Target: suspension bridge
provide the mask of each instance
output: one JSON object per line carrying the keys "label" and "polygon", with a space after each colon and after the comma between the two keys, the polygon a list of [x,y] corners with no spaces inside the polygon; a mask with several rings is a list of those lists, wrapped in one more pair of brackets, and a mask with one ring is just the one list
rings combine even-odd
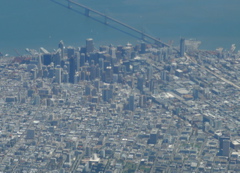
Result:
{"label": "suspension bridge", "polygon": [[[83,9],[84,10],[84,14],[85,16],[94,18],[101,17],[102,19],[102,21],[101,22],[107,25],[110,25],[110,21],[112,26],[113,23],[115,23],[132,31],[140,35],[140,38],[145,41],[146,41],[146,39],[153,41],[154,43],[158,45],[167,47],[171,47],[172,46],[168,44],[163,42],[160,40],[152,36],[129,25],[114,18],[100,12],[82,4],[74,1],[72,0],[66,0],[67,2],[67,6],[68,8],[73,10],[77,11],[79,10],[73,7],[79,7]],[[94,17],[90,15],[92,14],[90,13],[95,14]],[[178,51],[180,51],[174,48],[172,48]]]}

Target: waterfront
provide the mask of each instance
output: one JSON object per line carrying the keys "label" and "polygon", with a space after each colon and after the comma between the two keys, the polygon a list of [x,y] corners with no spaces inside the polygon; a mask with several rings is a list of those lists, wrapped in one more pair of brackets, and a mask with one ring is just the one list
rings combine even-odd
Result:
{"label": "waterfront", "polygon": [[[201,49],[214,49],[221,46],[228,49],[234,42],[238,47],[240,34],[238,31],[240,27],[239,23],[237,23],[237,19],[240,14],[240,12],[237,8],[240,2],[236,0],[231,1],[217,0],[202,2],[204,1],[176,0],[167,1],[165,0],[153,0],[149,1],[137,0],[121,0],[117,1],[103,0],[101,2],[94,0],[77,0],[77,1],[102,12],[156,37],[160,37],[164,41],[174,40],[176,46],[180,37],[191,38],[195,38],[202,41]],[[34,0],[30,1],[26,0],[17,1],[13,0],[0,3],[0,20],[1,24],[0,41],[0,52],[14,54],[16,49],[23,54],[26,47],[37,49],[42,46],[52,50],[60,40],[64,40],[68,45],[79,46],[84,45],[85,38],[92,37],[97,45],[113,43],[114,45],[128,43],[126,42],[136,43],[137,39],[108,27],[82,15],[73,12],[56,4],[49,0]],[[63,0],[58,1],[63,3]]]}

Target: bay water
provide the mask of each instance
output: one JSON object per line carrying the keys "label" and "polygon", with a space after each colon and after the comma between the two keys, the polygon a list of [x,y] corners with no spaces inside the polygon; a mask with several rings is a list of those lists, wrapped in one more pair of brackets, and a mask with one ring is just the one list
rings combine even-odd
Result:
{"label": "bay water", "polygon": [[[89,7],[90,7],[138,29],[157,38],[159,38],[165,42],[174,41],[174,45],[178,46],[181,36],[187,39],[192,38],[202,41],[200,48],[203,49],[212,50],[221,47],[229,49],[233,43],[237,45],[237,50],[240,45],[240,20],[239,22],[240,12],[239,8],[240,4],[240,0],[74,0]],[[16,55],[16,51],[23,55],[25,52],[25,48],[38,49],[43,47],[50,51],[57,47],[60,40],[63,40],[66,45],[77,46],[84,46],[86,38],[93,38],[96,46],[113,44],[114,45],[125,44],[129,42],[133,44],[140,42],[140,39],[136,38],[96,21],[81,14],[68,9],[56,3],[68,4],[65,0],[55,0],[55,2],[50,0],[0,0],[0,51],[4,54]],[[131,34],[139,35],[130,31]],[[85,11],[79,8],[80,12]],[[99,20],[105,21],[100,18]]]}

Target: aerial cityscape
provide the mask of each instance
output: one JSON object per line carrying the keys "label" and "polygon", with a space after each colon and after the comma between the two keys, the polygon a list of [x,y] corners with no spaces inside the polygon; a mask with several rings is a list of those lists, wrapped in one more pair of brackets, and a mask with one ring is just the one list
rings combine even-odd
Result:
{"label": "aerial cityscape", "polygon": [[0,52],[0,74],[1,78],[0,89],[0,172],[7,173],[216,173],[235,173],[240,172],[240,80],[240,52],[233,43],[229,49],[204,50],[200,49],[201,41],[194,39],[180,38],[177,44],[165,43],[158,39],[113,18],[74,1],[68,0],[67,8],[72,11],[73,5],[83,8],[83,16],[90,17],[94,13],[103,18],[102,23],[110,26],[114,22],[140,35],[141,41],[135,44],[130,43],[115,45],[111,43],[99,46],[98,41],[93,38],[84,38],[85,45],[81,46],[73,46],[66,44],[62,39],[53,50],[43,46],[36,50],[30,47],[25,49],[25,54],[21,54],[15,49],[17,56],[12,56]]}

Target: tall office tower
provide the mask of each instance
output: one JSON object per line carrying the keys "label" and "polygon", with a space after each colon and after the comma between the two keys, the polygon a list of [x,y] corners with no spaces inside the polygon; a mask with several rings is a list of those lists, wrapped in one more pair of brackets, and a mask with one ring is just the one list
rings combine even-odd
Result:
{"label": "tall office tower", "polygon": [[145,80],[144,82],[144,78],[141,74],[141,76],[138,76],[137,81],[137,89],[139,89],[141,93],[143,92],[144,84]]}
{"label": "tall office tower", "polygon": [[38,69],[39,71],[42,70],[42,59],[40,55],[39,55],[37,59],[38,65]]}
{"label": "tall office tower", "polygon": [[64,42],[61,40],[58,46],[60,48],[61,52],[61,56],[60,61],[62,61],[64,57]]}
{"label": "tall office tower", "polygon": [[59,84],[61,84],[62,81],[61,72],[62,71],[60,65],[57,65],[55,69],[55,82]]}
{"label": "tall office tower", "polygon": [[99,67],[102,71],[104,68],[104,59],[103,58],[99,58]]}
{"label": "tall office tower", "polygon": [[102,100],[106,102],[110,102],[113,96],[112,90],[108,88],[106,88],[102,90]]}
{"label": "tall office tower", "polygon": [[75,51],[73,47],[69,46],[67,49],[67,57],[69,58],[74,57],[74,55]]}
{"label": "tall office tower", "polygon": [[94,80],[96,77],[96,66],[95,65],[91,65],[90,70],[90,80]]}
{"label": "tall office tower", "polygon": [[150,80],[152,79],[153,75],[153,68],[151,64],[147,69],[147,79]]}
{"label": "tall office tower", "polygon": [[80,69],[80,53],[78,52],[76,52],[74,56],[75,60],[75,65],[76,67],[75,66],[77,73]]}
{"label": "tall office tower", "polygon": [[128,107],[129,105],[129,110],[132,111],[136,110],[135,109],[135,103],[134,105],[135,98],[133,94],[131,94],[129,98],[129,103]]}
{"label": "tall office tower", "polygon": [[230,151],[230,140],[223,140],[223,145],[222,152],[222,156],[226,156],[229,157]]}
{"label": "tall office tower", "polygon": [[52,66],[48,68],[48,78],[53,78],[54,74],[54,67]]}
{"label": "tall office tower", "polygon": [[113,78],[113,71],[111,66],[107,66],[105,71],[104,74],[103,78],[104,76],[103,80],[104,78],[104,82],[109,83],[111,83]]}
{"label": "tall office tower", "polygon": [[146,96],[144,95],[140,95],[139,100],[139,107],[144,108],[146,104]]}
{"label": "tall office tower", "polygon": [[186,39],[182,38],[180,40],[180,56],[183,57],[185,52],[185,40]]}
{"label": "tall office tower", "polygon": [[162,70],[161,73],[161,79],[162,81],[166,81],[167,79],[167,74],[168,72],[166,70]]}
{"label": "tall office tower", "polygon": [[153,94],[155,91],[155,86],[156,80],[155,79],[151,79],[149,83],[149,89]]}
{"label": "tall office tower", "polygon": [[85,55],[86,54],[82,53],[80,55],[80,67],[84,66],[85,64]]}
{"label": "tall office tower", "polygon": [[58,49],[53,55],[53,60],[54,66],[61,65],[61,49]]}
{"label": "tall office tower", "polygon": [[85,71],[81,71],[80,76],[81,81],[82,80],[86,80],[86,73],[85,75],[86,72]]}
{"label": "tall office tower", "polygon": [[63,72],[63,77],[62,82],[67,83],[69,83],[69,73],[66,71]]}
{"label": "tall office tower", "polygon": [[90,38],[86,40],[86,53],[89,53],[94,51],[94,45],[93,40],[94,39]]}
{"label": "tall office tower", "polygon": [[109,53],[112,58],[116,58],[116,48],[114,47],[110,47],[109,52]]}
{"label": "tall office tower", "polygon": [[74,83],[75,69],[75,64],[74,57],[70,57],[72,58],[69,58],[69,67],[70,65],[69,74],[69,83]]}
{"label": "tall office tower", "polygon": [[219,151],[220,155],[225,156],[229,156],[230,148],[230,136],[228,135],[224,135],[220,137],[219,140]]}
{"label": "tall office tower", "polygon": [[149,141],[148,139],[148,144],[156,144],[158,139],[158,130],[157,129],[153,129],[150,134]]}
{"label": "tall office tower", "polygon": [[79,72],[76,72],[74,76],[74,84],[77,84],[79,82],[80,78]]}
{"label": "tall office tower", "polygon": [[52,54],[48,53],[42,55],[43,63],[45,65],[50,65],[50,64],[52,61]]}

